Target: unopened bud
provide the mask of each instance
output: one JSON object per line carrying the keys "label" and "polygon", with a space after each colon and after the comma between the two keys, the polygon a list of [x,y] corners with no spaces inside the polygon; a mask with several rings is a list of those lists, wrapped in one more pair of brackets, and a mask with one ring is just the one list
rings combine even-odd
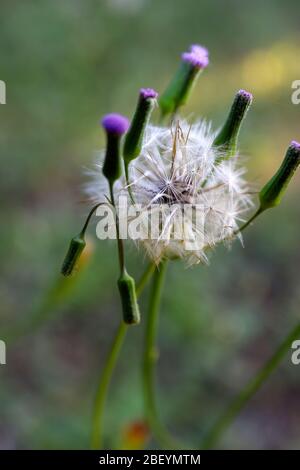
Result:
{"label": "unopened bud", "polygon": [[139,98],[136,110],[134,115],[129,129],[126,135],[124,146],[123,155],[126,165],[128,165],[130,161],[136,158],[140,153],[145,129],[148,123],[155,104],[156,99],[158,95],[156,91],[152,89],[148,88],[142,88],[140,91]]}
{"label": "unopened bud", "polygon": [[139,307],[137,302],[137,298],[134,279],[125,271],[121,275],[118,281],[118,286],[121,298],[123,314],[123,319],[126,324],[138,324],[140,321],[140,316]]}
{"label": "unopened bud", "polygon": [[229,157],[236,152],[239,132],[243,121],[249,108],[251,104],[253,99],[252,94],[244,90],[240,90],[236,94],[228,116],[223,126],[217,135],[213,143],[214,147],[215,146],[221,147],[226,153],[225,158]]}
{"label": "unopened bud", "polygon": [[175,113],[179,107],[185,104],[201,71],[207,66],[209,62],[207,49],[199,45],[191,45],[189,52],[182,53],[182,61],[178,70],[171,82],[165,91],[161,96],[159,100],[159,104],[163,116]]}
{"label": "unopened bud", "polygon": [[74,271],[75,270],[80,257],[86,245],[86,243],[82,235],[81,234],[77,236],[76,236],[71,240],[68,251],[66,255],[62,266],[61,273],[65,276],[70,276]]}
{"label": "unopened bud", "polygon": [[102,172],[107,179],[112,185],[120,176],[122,171],[121,168],[120,143],[121,137],[127,130],[129,126],[129,123],[127,118],[119,114],[107,114],[102,120],[102,125],[106,132],[107,140],[106,152],[105,159]]}
{"label": "unopened bud", "polygon": [[281,199],[292,177],[300,163],[300,142],[292,141],[287,151],[283,161],[279,169],[266,185],[262,189],[259,194],[260,203],[261,211],[277,206],[281,201]]}

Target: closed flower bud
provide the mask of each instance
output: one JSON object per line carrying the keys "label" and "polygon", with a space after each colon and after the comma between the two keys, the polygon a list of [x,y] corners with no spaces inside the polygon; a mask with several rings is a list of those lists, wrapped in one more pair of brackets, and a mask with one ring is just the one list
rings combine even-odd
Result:
{"label": "closed flower bud", "polygon": [[292,141],[287,151],[284,159],[279,169],[266,185],[262,189],[259,194],[260,204],[260,210],[262,211],[276,206],[281,203],[281,199],[292,177],[300,163],[300,142]]}
{"label": "closed flower bud", "polygon": [[161,96],[159,100],[159,104],[163,116],[175,113],[179,107],[185,104],[200,73],[207,66],[209,62],[207,49],[198,45],[191,45],[189,52],[182,53],[182,61],[178,70],[165,92]]}
{"label": "closed flower bud", "polygon": [[118,286],[121,298],[123,314],[123,319],[126,324],[138,324],[140,321],[140,316],[139,307],[137,302],[137,298],[134,279],[125,271],[121,275],[118,281]]}
{"label": "closed flower bud", "polygon": [[141,150],[144,133],[146,127],[148,123],[155,104],[156,99],[158,95],[156,91],[152,89],[148,88],[142,88],[140,91],[139,98],[136,110],[129,129],[126,135],[124,146],[123,155],[126,165],[128,165],[130,161],[136,158],[139,154]]}
{"label": "closed flower bud", "polygon": [[239,90],[234,99],[233,103],[226,121],[214,140],[214,146],[222,147],[226,153],[224,158],[232,156],[236,151],[239,132],[243,121],[246,115],[248,109],[251,104],[253,96],[248,92],[244,90]]}
{"label": "closed flower bud", "polygon": [[62,267],[61,272],[66,277],[71,275],[74,271],[76,267],[80,257],[86,245],[86,243],[84,239],[82,234],[76,236],[71,240],[69,248],[64,260]]}
{"label": "closed flower bud", "polygon": [[107,140],[106,152],[105,159],[102,172],[105,176],[111,185],[121,176],[121,168],[120,145],[121,136],[126,132],[129,126],[129,123],[127,118],[119,114],[107,114],[102,120],[102,125],[106,132]]}

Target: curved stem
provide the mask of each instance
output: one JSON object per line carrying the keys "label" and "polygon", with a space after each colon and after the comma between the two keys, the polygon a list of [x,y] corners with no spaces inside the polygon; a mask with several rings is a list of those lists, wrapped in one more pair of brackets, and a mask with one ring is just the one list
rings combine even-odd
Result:
{"label": "curved stem", "polygon": [[102,203],[97,203],[90,211],[85,222],[83,227],[80,233],[83,237],[85,233],[91,218],[96,210],[96,209],[102,205],[104,205],[104,203],[100,202]]}
{"label": "curved stem", "polygon": [[242,409],[259,389],[270,375],[280,363],[284,356],[289,350],[293,341],[300,335],[300,323],[298,323],[289,333],[272,356],[259,371],[256,375],[242,390],[232,402],[230,405],[220,417],[211,430],[202,442],[200,448],[206,449],[213,447],[216,442],[226,430],[238,414]]}
{"label": "curved stem", "polygon": [[234,235],[236,235],[244,230],[263,212],[263,211],[260,206],[256,212],[255,212],[253,216],[250,217],[248,221],[247,221],[239,228],[234,232]]}
{"label": "curved stem", "polygon": [[[97,391],[95,400],[93,416],[91,442],[91,449],[100,449],[102,445],[103,417],[107,394],[112,377],[126,334],[128,326],[125,323],[121,322],[118,328],[107,357],[104,368],[102,372]],[[153,263],[150,262],[140,280],[137,284],[136,289],[137,296],[140,295],[156,267]]]}
{"label": "curved stem", "polygon": [[156,405],[155,394],[155,365],[158,355],[155,344],[156,340],[158,323],[159,309],[163,285],[167,265],[166,261],[157,268],[154,274],[149,307],[147,318],[145,337],[145,344],[143,360],[143,381],[144,403],[147,421],[150,427],[158,441],[167,448],[171,449],[178,448],[178,444],[174,442],[173,438],[169,434],[160,421]]}

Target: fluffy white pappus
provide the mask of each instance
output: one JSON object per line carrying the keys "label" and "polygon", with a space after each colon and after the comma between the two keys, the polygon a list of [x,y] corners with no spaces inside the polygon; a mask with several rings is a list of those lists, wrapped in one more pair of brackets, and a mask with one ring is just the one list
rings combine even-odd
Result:
{"label": "fluffy white pappus", "polygon": [[[239,223],[244,220],[243,216],[253,204],[247,183],[244,178],[245,170],[239,166],[241,159],[238,155],[226,159],[219,149],[213,146],[214,136],[210,124],[202,120],[193,124],[179,120],[172,128],[149,125],[146,130],[141,153],[129,166],[129,181],[125,182],[123,178],[115,184],[114,190],[116,201],[120,195],[126,195],[129,206],[133,202],[140,207],[139,215],[129,216],[130,222],[134,221],[139,223],[138,236],[129,233],[129,237],[142,246],[153,260],[158,263],[164,258],[183,258],[189,265],[208,262],[207,253],[220,242],[230,243],[235,238]],[[103,191],[103,183],[97,170],[96,178],[88,187],[89,195],[96,201],[103,200],[104,194],[108,195],[107,189]]]}

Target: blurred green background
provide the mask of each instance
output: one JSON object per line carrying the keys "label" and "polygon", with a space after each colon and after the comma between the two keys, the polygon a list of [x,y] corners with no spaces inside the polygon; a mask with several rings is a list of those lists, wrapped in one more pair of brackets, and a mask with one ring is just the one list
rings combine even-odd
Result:
{"label": "blurred green background", "polygon": [[[98,123],[103,113],[114,111],[132,115],[140,86],[150,86],[162,91],[176,68],[180,54],[191,43],[205,44],[210,50],[211,64],[202,76],[185,112],[213,119],[216,128],[222,123],[235,92],[242,87],[251,91],[256,98],[241,135],[241,150],[248,158],[249,178],[260,186],[277,168],[291,139],[300,139],[300,106],[291,104],[291,82],[300,78],[299,62],[300,36],[299,28],[300,4],[298,0],[238,1],[192,0],[54,0],[2,0],[0,20],[0,78],[7,84],[7,105],[0,105],[1,211],[1,236],[0,339],[7,339],[7,365],[0,366],[0,449],[45,449],[88,448],[93,398],[106,353],[120,318],[120,307],[116,287],[117,268],[115,243],[98,241],[91,230],[93,252],[76,278],[67,285],[64,293],[56,292],[57,306],[45,306],[45,315],[34,323],[28,322],[59,275],[60,265],[70,237],[77,233],[87,209],[82,200],[83,169],[92,165],[95,151],[103,146],[103,136]],[[162,306],[160,327],[159,398],[161,415],[175,435],[197,443],[231,399],[263,363],[299,317],[299,274],[300,186],[297,175],[280,207],[263,215],[245,234],[245,249],[237,241],[230,251],[220,249],[213,255],[210,266],[187,270],[178,262],[170,265]],[[300,448],[300,368],[291,364],[287,355],[278,370],[249,404],[218,444],[218,448]],[[143,325],[130,330],[110,391],[105,421],[106,444],[110,447],[125,446],[134,424],[143,420],[140,372],[143,335]],[[145,262],[133,247],[129,247],[130,271],[138,276]],[[143,311],[147,300],[146,292],[141,301]],[[156,446],[151,440],[144,445]]]}

